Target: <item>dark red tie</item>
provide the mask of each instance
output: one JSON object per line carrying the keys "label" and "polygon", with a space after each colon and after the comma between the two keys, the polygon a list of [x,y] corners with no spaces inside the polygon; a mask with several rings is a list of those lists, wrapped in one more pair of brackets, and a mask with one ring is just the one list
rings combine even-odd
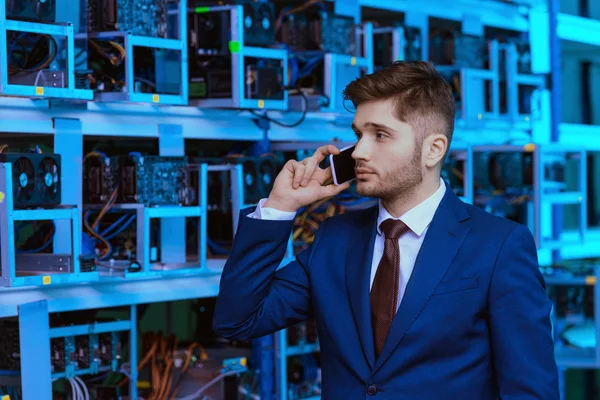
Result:
{"label": "dark red tie", "polygon": [[385,237],[384,251],[375,276],[370,295],[371,305],[372,324],[376,356],[378,357],[382,350],[396,312],[397,307],[400,279],[400,254],[398,240],[409,228],[400,220],[387,219],[381,223],[380,227]]}

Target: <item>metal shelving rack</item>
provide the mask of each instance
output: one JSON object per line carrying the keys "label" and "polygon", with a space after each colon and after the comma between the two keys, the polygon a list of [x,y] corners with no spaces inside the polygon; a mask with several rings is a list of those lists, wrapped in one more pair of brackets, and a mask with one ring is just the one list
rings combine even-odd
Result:
{"label": "metal shelving rack", "polygon": [[[2,95],[18,95],[22,97],[0,97],[0,133],[42,134],[54,136],[55,151],[67,160],[82,160],[83,136],[121,136],[158,139],[160,155],[184,155],[184,139],[258,141],[268,138],[275,147],[304,147],[312,143],[341,143],[354,141],[354,135],[349,126],[351,115],[331,111],[309,112],[301,125],[294,128],[285,128],[273,125],[265,129],[256,126],[253,115],[246,111],[231,109],[209,109],[196,106],[174,106],[167,103],[181,104],[180,98],[155,97],[129,98],[140,103],[88,102],[71,107],[67,106],[56,107],[54,99],[92,100],[93,92],[75,90],[69,79],[69,88],[64,92],[36,89],[21,91],[6,85],[6,69],[0,58]],[[104,279],[100,277],[84,284],[71,282],[58,283],[53,277],[47,285],[23,288],[13,287],[0,289],[0,318],[17,317],[25,328],[21,330],[22,342],[29,343],[23,356],[22,383],[34,382],[24,394],[24,400],[49,400],[51,396],[47,390],[52,375],[31,361],[35,355],[44,354],[52,333],[48,326],[48,313],[94,309],[129,305],[134,320],[137,305],[216,296],[219,288],[219,273],[208,273],[183,276],[171,275]],[[481,35],[484,26],[491,26],[529,33],[537,73],[556,72],[558,54],[553,50],[551,64],[548,52],[548,32],[554,32],[553,40],[562,39],[600,46],[600,21],[557,13],[556,2],[527,8],[496,1],[459,0],[450,7],[445,0],[426,0],[427,5],[406,0],[383,3],[379,0],[361,0],[349,2],[339,0],[334,2],[335,12],[360,19],[361,7],[387,8],[392,11],[405,13],[406,21],[428,32],[428,17],[449,19],[462,22],[464,31]],[[546,97],[541,108],[542,118],[535,121],[499,121],[481,119],[475,129],[464,121],[457,121],[455,140],[469,145],[500,144],[523,138],[523,133],[531,130],[534,143],[545,144],[552,142],[577,144],[599,147],[600,127],[584,127],[554,122],[554,129],[549,123],[550,103]],[[81,166],[63,169],[63,180],[77,183],[63,188],[63,202],[81,210]],[[285,345],[285,330],[275,334],[280,344],[277,359],[279,388],[286,387],[285,361],[288,355],[317,348],[292,349]],[[6,48],[6,29],[30,27],[6,20],[4,10],[0,8],[0,48]],[[57,224],[57,252],[66,249],[71,236],[66,227]],[[295,122],[301,113],[269,110],[270,117]],[[182,247],[182,236],[162,237],[174,254]],[[164,223],[181,233],[182,214]],[[68,27],[53,28],[51,32],[72,37]],[[575,360],[564,365],[575,368],[589,366],[589,360],[581,363]],[[72,69],[73,43],[69,40],[69,64]],[[588,240],[585,245],[599,250],[598,241]],[[40,23],[34,32],[45,32],[47,27]],[[285,390],[276,394],[278,399],[285,399]],[[541,218],[552,222],[552,215],[543,214]],[[552,130],[569,134],[560,136],[551,134]],[[130,356],[134,361],[138,356],[133,352]],[[183,84],[185,89],[187,81],[184,74]],[[132,325],[131,336],[136,335]],[[30,332],[36,332],[35,340]]]}

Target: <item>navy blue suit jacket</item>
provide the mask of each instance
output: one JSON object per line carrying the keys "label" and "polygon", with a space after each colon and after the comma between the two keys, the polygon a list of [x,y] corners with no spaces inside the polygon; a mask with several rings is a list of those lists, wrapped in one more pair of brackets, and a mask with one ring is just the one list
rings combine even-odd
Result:
{"label": "navy blue suit jacket", "polygon": [[314,242],[291,263],[280,269],[293,221],[259,220],[247,217],[252,209],[242,211],[233,250],[223,272],[213,323],[214,330],[223,337],[245,339],[264,336],[315,315],[321,347],[323,399],[458,400],[517,399],[559,400],[558,377],[549,315],[551,307],[538,266],[536,247],[531,232],[524,226],[492,215],[462,201],[448,188],[424,239],[404,296],[380,357],[375,357],[369,303],[369,278],[378,211],[375,207],[330,218],[321,224]]}

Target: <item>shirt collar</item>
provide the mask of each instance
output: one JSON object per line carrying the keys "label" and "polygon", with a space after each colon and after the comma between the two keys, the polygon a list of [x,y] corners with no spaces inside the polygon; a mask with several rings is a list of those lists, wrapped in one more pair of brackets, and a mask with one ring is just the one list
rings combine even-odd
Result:
{"label": "shirt collar", "polygon": [[398,219],[403,221],[410,230],[418,236],[421,236],[433,219],[435,213],[445,193],[446,185],[442,178],[440,178],[440,186],[432,195],[425,200],[402,215],[401,217],[397,218],[392,217],[382,204],[381,199],[379,202],[379,213],[377,223],[377,231],[380,236],[382,233],[380,227],[381,223],[387,219]]}

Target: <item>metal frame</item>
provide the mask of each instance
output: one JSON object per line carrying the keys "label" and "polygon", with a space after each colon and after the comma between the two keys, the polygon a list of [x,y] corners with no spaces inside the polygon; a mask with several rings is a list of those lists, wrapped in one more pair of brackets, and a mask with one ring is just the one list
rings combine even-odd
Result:
{"label": "metal frame", "polygon": [[[139,278],[157,276],[172,276],[211,273],[207,268],[206,242],[207,190],[206,184],[208,168],[207,164],[201,164],[200,169],[198,194],[199,204],[194,206],[156,206],[152,207],[144,204],[115,204],[112,209],[122,211],[136,211],[136,251],[137,261],[142,268],[137,272],[129,272],[119,261],[115,262],[116,269],[122,270],[125,278]],[[151,219],[184,218],[187,217],[200,217],[199,227],[200,231],[199,240],[199,262],[191,263],[164,262],[166,268],[156,268],[161,262],[151,263],[150,226]],[[102,274],[101,279],[121,278],[121,274],[115,274],[111,271],[107,274]]]}
{"label": "metal frame", "polygon": [[[564,246],[576,244],[582,244],[586,239],[588,225],[587,220],[587,152],[580,148],[575,148],[557,144],[552,144],[536,145],[534,160],[535,164],[534,169],[534,173],[536,177],[534,181],[537,201],[536,206],[536,218],[537,222],[535,236],[537,240],[539,248],[557,250]],[[545,220],[542,216],[542,208],[546,205],[556,206],[573,205],[579,205],[579,237],[573,243],[560,238],[560,234],[557,238],[546,239],[544,233],[546,231]],[[574,191],[559,193],[545,181],[545,177],[544,170],[546,159],[556,155],[568,158],[572,157],[578,159],[578,188]],[[554,218],[550,222],[554,222]]]}
{"label": "metal frame", "polygon": [[[88,336],[93,339],[93,343],[98,343],[98,339],[97,335],[103,333],[112,333],[129,332],[131,328],[136,322],[131,320],[126,321],[104,322],[85,325],[57,327],[49,329],[49,339],[64,338],[65,340],[74,341],[75,336]],[[90,357],[90,367],[83,369],[76,369],[74,365],[67,365],[64,372],[52,373],[52,379],[71,378],[77,376],[91,374],[96,374],[109,371],[116,371],[118,367],[114,362],[110,367],[100,367],[99,361]],[[131,345],[135,346],[137,342],[134,338]]]}
{"label": "metal frame", "polygon": [[[586,151],[581,149],[555,144],[528,144],[523,146],[511,145],[501,146],[473,146],[472,152],[533,152],[533,205],[534,209],[533,232],[538,250],[547,249],[554,250],[566,245],[581,244],[585,240],[587,229],[587,174]],[[544,208],[548,206],[560,206],[573,204],[580,205],[579,218],[580,222],[579,237],[574,243],[568,243],[563,240],[545,239],[547,229],[546,222],[552,220],[545,217]],[[556,188],[551,187],[545,179],[545,164],[550,155],[562,155],[575,157],[579,160],[578,177],[578,189],[570,192],[557,193]],[[472,177],[470,183],[472,189],[473,182]]]}
{"label": "metal frame", "polygon": [[72,24],[55,24],[37,23],[8,20],[6,18],[6,10],[3,5],[0,9],[0,48],[3,52],[7,47],[7,31],[13,31],[33,33],[64,37],[67,45],[67,72],[68,86],[65,88],[56,88],[52,87],[19,85],[9,83],[8,72],[8,63],[5,57],[0,57],[0,95],[19,96],[34,98],[49,98],[83,100],[93,100],[93,91],[84,89],[75,89],[75,58],[74,29]]}
{"label": "metal frame", "polygon": [[[0,192],[2,199],[0,203],[0,226],[1,274],[0,286],[40,286],[54,284],[88,282],[98,280],[98,272],[81,272],[80,268],[81,242],[81,232],[78,208],[74,206],[62,206],[61,208],[53,209],[14,210],[12,194],[12,165],[8,163],[0,163]],[[18,269],[15,258],[14,221],[33,221],[35,220],[71,220],[71,273],[55,273],[49,272],[43,275],[23,276],[18,276]]]}
{"label": "metal frame", "polygon": [[[442,72],[453,73],[459,72],[460,76],[460,90],[461,106],[457,113],[457,119],[462,120],[469,126],[479,127],[483,122],[482,120],[495,120],[500,118],[500,100],[499,85],[500,81],[499,72],[499,45],[497,41],[493,40],[488,43],[488,48],[490,55],[490,69],[463,68],[454,66],[438,66],[437,69]],[[492,103],[491,111],[486,111],[486,84],[490,84]]]}
{"label": "metal frame", "polygon": [[[309,344],[297,346],[288,346],[287,341],[287,329],[282,329],[276,333],[274,339],[276,374],[275,391],[278,400],[288,400],[287,385],[288,385],[287,372],[287,367],[288,357],[319,352],[320,352],[320,346],[318,340],[316,344]],[[315,397],[303,398],[303,400],[320,400],[320,396],[313,396]]]}
{"label": "metal frame", "polygon": [[405,60],[405,34],[403,26],[392,26],[386,27],[373,28],[373,37],[375,41],[376,36],[381,35],[391,34],[392,38],[392,60],[389,61],[393,62],[399,60]]}
{"label": "metal frame", "polygon": [[[581,349],[557,345],[555,351],[555,355],[558,366],[562,369],[573,368],[592,369],[596,369],[600,368],[600,288],[597,281],[600,274],[600,267],[596,266],[594,270],[594,274],[589,276],[546,276],[545,281],[548,286],[589,286],[594,285],[594,320],[596,345],[595,348],[585,349]],[[569,323],[553,316],[553,328],[555,339],[555,343],[557,337]]]}
{"label": "metal frame", "polygon": [[449,153],[449,158],[453,155],[457,155],[457,158],[464,160],[463,171],[463,188],[464,196],[459,197],[461,200],[469,204],[473,204],[474,191],[473,186],[473,150],[471,146],[467,146],[466,148],[450,148]]}
{"label": "metal frame", "polygon": [[[110,102],[128,102],[147,103],[167,105],[188,105],[188,89],[187,48],[187,0],[179,0],[178,10],[174,10],[177,15],[179,39],[170,39],[139,36],[123,31],[104,32],[87,34],[88,39],[109,40],[115,38],[123,38],[126,53],[125,66],[126,92],[107,92],[95,91],[94,97],[95,101]],[[181,71],[181,78],[180,94],[176,95],[160,93],[140,93],[135,91],[133,59],[134,47],[143,47],[164,50],[173,50],[180,53]],[[174,14],[170,10],[168,14]]]}
{"label": "metal frame", "polygon": [[[221,165],[211,165],[207,166],[208,172],[229,171],[230,175],[231,187],[232,219],[232,225],[234,236],[237,231],[239,220],[239,212],[243,209],[257,205],[253,204],[249,204],[245,203],[244,188],[244,181],[243,166],[240,164],[223,164]],[[291,261],[294,257],[292,237],[291,234],[287,247],[286,255],[282,263],[284,265]],[[207,259],[207,264],[211,269],[221,269],[224,265],[224,260],[220,259]],[[206,242],[207,234],[205,229],[199,236],[201,242],[200,245],[206,247]]]}
{"label": "metal frame", "polygon": [[[541,75],[529,74],[519,74],[517,66],[518,58],[516,44],[512,43],[499,44],[500,57],[504,57],[506,69],[507,101],[508,108],[507,113],[507,117],[512,121],[525,121],[538,120],[542,118],[541,111],[541,91],[545,89],[546,83],[545,77]],[[534,93],[531,106],[532,114],[521,114],[519,111],[519,88],[521,85],[535,87]]]}
{"label": "metal frame", "polygon": [[232,59],[231,67],[232,79],[232,97],[225,99],[190,99],[188,104],[201,107],[257,109],[288,110],[288,92],[284,89],[283,100],[253,99],[247,99],[245,92],[245,68],[246,64],[245,57],[279,60],[283,69],[283,83],[286,88],[288,84],[288,55],[287,50],[246,46],[244,40],[244,19],[243,6],[239,5],[223,6],[189,8],[187,13],[198,13],[221,12],[225,11],[230,13],[230,28],[231,35],[229,46]]}
{"label": "metal frame", "polygon": [[[336,67],[339,65],[349,65],[363,71],[367,74],[371,74],[374,70],[373,51],[373,26],[371,22],[365,23],[357,29],[356,36],[362,40],[362,47],[358,43],[361,41],[357,40],[356,48],[357,54],[354,56],[330,53],[326,53],[324,59],[324,94],[329,98],[329,103],[327,107],[322,107],[323,111],[338,112],[344,113],[346,110],[342,101],[338,101],[338,96],[344,88],[338,87]],[[364,53],[361,52],[361,48],[364,48]],[[359,73],[356,78],[360,77]]]}
{"label": "metal frame", "polygon": [[50,340],[56,338],[65,338],[65,348],[69,344],[74,344],[74,336],[88,335],[93,342],[98,340],[97,334],[104,333],[129,332],[130,338],[129,355],[131,368],[129,374],[130,399],[137,400],[137,358],[137,310],[135,305],[130,306],[130,320],[90,324],[92,325],[69,326],[52,328],[49,327],[49,309],[47,300],[41,300],[23,304],[18,307],[18,313],[20,337],[21,369],[21,383],[24,399],[51,400],[52,396],[52,380],[64,378],[70,378],[81,375],[94,374],[111,370],[116,371],[118,366],[114,363],[109,367],[100,367],[98,362],[92,359],[92,355],[90,351],[90,367],[86,369],[76,370],[73,365],[65,365],[65,372],[51,373],[50,362],[39,362],[45,360],[50,360],[51,354]]}

